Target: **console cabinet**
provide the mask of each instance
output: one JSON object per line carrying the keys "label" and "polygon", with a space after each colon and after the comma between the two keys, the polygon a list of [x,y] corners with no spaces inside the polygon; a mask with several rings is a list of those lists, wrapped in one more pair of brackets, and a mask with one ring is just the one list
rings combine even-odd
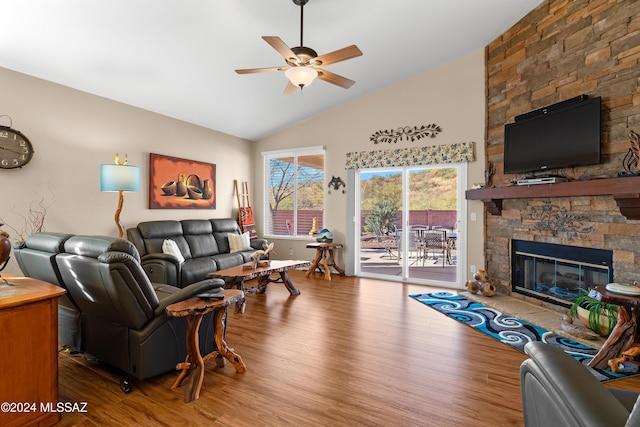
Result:
{"label": "console cabinet", "polygon": [[[65,293],[64,289],[46,282],[30,278],[2,275],[0,279],[0,344],[3,348],[0,352],[0,365],[2,369],[0,380],[0,403],[5,405],[0,413],[0,426],[21,426],[28,425],[49,426],[58,422],[60,415],[46,408],[55,408],[58,401],[58,383],[57,298]],[[6,285],[2,279],[5,279],[13,285]]]}

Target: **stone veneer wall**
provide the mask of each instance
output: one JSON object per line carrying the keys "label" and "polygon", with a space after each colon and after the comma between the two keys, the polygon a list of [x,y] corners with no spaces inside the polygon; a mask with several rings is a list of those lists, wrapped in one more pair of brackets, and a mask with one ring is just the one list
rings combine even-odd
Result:
{"label": "stone veneer wall", "polygon": [[[602,163],[589,167],[564,169],[559,173],[570,178],[586,175],[592,177],[615,177],[622,168],[622,160],[629,147],[628,133],[632,129],[640,134],[640,0],[550,0],[543,3],[486,48],[487,113],[486,140],[487,169],[491,171],[490,186],[506,186],[516,175],[503,175],[503,149],[504,125],[513,121],[516,115],[583,94],[603,97]],[[510,239],[519,239],[614,250],[614,280],[622,282],[640,281],[640,221],[628,221],[619,212],[612,197],[598,196],[504,200],[501,216],[486,214],[485,247],[486,268],[488,273],[510,288]]]}

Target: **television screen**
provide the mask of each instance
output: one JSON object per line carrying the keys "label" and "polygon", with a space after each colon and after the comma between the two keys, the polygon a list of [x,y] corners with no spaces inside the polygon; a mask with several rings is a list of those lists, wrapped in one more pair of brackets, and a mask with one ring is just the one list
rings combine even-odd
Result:
{"label": "television screen", "polygon": [[600,163],[601,143],[601,97],[588,99],[584,95],[565,102],[546,107],[518,117],[514,123],[505,125],[504,146],[504,174],[513,174],[542,171]]}

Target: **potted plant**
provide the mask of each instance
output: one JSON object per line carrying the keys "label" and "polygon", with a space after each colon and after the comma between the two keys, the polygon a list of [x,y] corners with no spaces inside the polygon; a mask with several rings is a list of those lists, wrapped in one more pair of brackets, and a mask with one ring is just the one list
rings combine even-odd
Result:
{"label": "potted plant", "polygon": [[581,289],[577,297],[570,308],[570,312],[572,317],[580,319],[585,326],[604,337],[610,334],[617,322],[618,310],[617,305],[605,303],[597,299],[590,296],[589,292]]}

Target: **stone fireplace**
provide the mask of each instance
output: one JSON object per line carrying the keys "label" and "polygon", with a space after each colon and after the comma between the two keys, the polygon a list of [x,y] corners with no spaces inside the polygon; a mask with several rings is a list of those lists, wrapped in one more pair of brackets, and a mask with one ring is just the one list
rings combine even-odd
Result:
{"label": "stone fireplace", "polygon": [[[512,287],[511,242],[517,240],[607,250],[612,252],[611,281],[625,283],[640,281],[640,176],[618,179],[629,147],[629,130],[640,131],[640,83],[637,72],[638,60],[637,43],[629,42],[638,38],[636,2],[607,2],[551,0],[543,3],[486,47],[486,135],[485,146],[486,176],[484,188],[467,191],[467,199],[481,201],[485,206],[484,268],[505,289]],[[544,172],[564,176],[569,182],[543,185],[513,186],[512,181],[520,176],[504,174],[504,125],[514,121],[515,117],[544,106],[572,98],[580,94],[603,97],[602,118],[601,161],[595,165]]]}
{"label": "stone fireplace", "polygon": [[[574,292],[559,292],[558,286],[545,287],[550,283],[540,283],[541,279],[557,285],[557,278],[549,278],[551,268],[562,274],[564,289],[590,287],[611,282],[630,283],[639,280],[638,265],[640,258],[640,210],[633,208],[634,214],[630,214],[616,202],[616,190],[627,198],[632,192],[622,184],[628,181],[635,189],[636,199],[640,201],[640,177],[603,180],[612,184],[608,195],[573,195],[559,194],[555,197],[546,197],[534,193],[546,190],[548,194],[558,188],[570,188],[586,186],[588,192],[595,192],[595,183],[577,183],[551,184],[519,188],[468,190],[468,195],[473,196],[475,191],[479,192],[485,204],[499,206],[499,211],[493,214],[489,208],[486,217],[485,252],[486,272],[505,289],[512,289],[519,295],[524,294],[527,300],[545,305],[564,306],[570,304],[570,299],[564,299]],[[484,196],[494,191],[499,192],[500,200]],[[559,253],[545,251],[556,246],[563,248]],[[531,246],[535,243],[542,245],[543,251]],[[525,279],[525,273],[533,272],[529,279]],[[518,192],[512,195],[504,192],[508,190]],[[593,255],[606,255],[601,260]]]}
{"label": "stone fireplace", "polygon": [[609,250],[580,247],[558,244],[518,240],[511,240],[511,277],[512,291],[527,296],[547,302],[567,307],[571,304],[582,290],[587,291],[591,288],[600,285],[604,286],[613,280],[613,252]]}

